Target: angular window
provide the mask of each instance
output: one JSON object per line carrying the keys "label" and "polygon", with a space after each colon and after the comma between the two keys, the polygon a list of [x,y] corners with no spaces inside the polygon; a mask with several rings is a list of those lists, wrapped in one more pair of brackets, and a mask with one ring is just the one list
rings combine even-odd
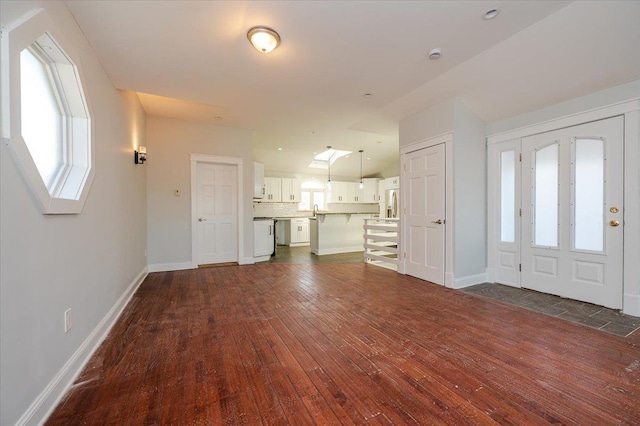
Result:
{"label": "angular window", "polygon": [[539,150],[535,151],[535,168],[534,183],[535,187],[534,212],[534,244],[538,246],[554,247],[558,247],[558,189],[559,145],[555,143]]}
{"label": "angular window", "polygon": [[590,139],[584,138],[574,140],[574,204],[573,208],[574,248],[580,250],[603,251],[604,231],[604,142],[600,139]]}
{"label": "angular window", "polygon": [[2,91],[2,103],[10,107],[3,109],[2,119],[3,137],[21,171],[45,214],[66,214],[80,213],[94,177],[91,126],[91,119],[81,79],[82,73],[78,66],[77,55],[71,50],[65,50],[52,34],[57,34],[57,29],[45,11],[41,11],[3,35],[8,47],[2,51],[2,61],[8,64],[8,72],[2,74]]}

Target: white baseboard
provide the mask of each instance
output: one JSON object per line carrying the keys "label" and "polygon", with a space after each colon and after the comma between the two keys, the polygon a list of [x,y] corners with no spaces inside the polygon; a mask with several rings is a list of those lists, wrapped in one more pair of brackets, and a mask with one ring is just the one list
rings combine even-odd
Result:
{"label": "white baseboard", "polygon": [[62,398],[73,383],[93,354],[103,341],[137,289],[147,275],[147,268],[144,268],[127,288],[113,306],[90,334],[29,407],[15,425],[38,425],[43,424],[56,407]]}
{"label": "white baseboard", "polygon": [[310,246],[310,243],[308,242],[304,242],[300,243],[293,243],[289,244],[289,247],[295,247]]}
{"label": "white baseboard", "polygon": [[338,254],[343,253],[360,252],[364,252],[364,248],[361,244],[360,246],[344,247],[335,248],[319,249],[317,255],[321,255]]}
{"label": "white baseboard", "polygon": [[271,257],[271,255],[267,255],[265,256],[261,256],[252,258],[253,260],[252,264],[253,263],[256,263],[268,261]]}
{"label": "white baseboard", "polygon": [[486,272],[484,273],[478,274],[457,278],[454,279],[453,288],[459,289],[486,282],[487,282],[487,276]]}
{"label": "white baseboard", "polygon": [[637,316],[635,317],[640,317],[640,295],[625,294],[623,302],[623,312],[628,315]]}
{"label": "white baseboard", "polygon": [[148,265],[148,272],[157,272],[174,271],[179,270],[194,269],[194,267],[190,261],[188,262],[165,263],[159,264],[152,264]]}
{"label": "white baseboard", "polygon": [[243,257],[245,258],[241,258],[239,262],[238,261],[239,265],[248,265],[253,264],[255,263],[255,259],[252,257]]}

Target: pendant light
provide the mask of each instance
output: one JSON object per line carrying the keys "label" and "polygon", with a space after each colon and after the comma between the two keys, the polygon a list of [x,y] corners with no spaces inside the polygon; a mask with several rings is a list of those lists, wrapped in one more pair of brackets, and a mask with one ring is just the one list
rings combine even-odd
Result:
{"label": "pendant light", "polygon": [[359,150],[360,156],[360,181],[359,188],[362,189],[364,188],[363,181],[362,164],[363,166],[362,158],[363,154],[363,150]]}
{"label": "pendant light", "polygon": [[[331,183],[330,174],[331,160],[331,156],[330,156],[327,161],[328,161],[328,174],[327,189],[331,190]],[[330,150],[333,148],[331,146],[327,146],[327,149]]]}

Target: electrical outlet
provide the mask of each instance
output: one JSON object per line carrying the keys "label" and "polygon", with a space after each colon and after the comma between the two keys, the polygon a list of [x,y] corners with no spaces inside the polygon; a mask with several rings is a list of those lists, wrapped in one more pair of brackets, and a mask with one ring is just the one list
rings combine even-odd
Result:
{"label": "electrical outlet", "polygon": [[70,308],[66,310],[64,314],[64,328],[66,334],[72,327],[71,314],[71,308]]}

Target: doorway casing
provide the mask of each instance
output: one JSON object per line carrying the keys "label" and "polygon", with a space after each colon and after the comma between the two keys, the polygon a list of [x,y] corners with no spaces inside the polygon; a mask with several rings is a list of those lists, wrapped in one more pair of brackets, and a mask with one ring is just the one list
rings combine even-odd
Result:
{"label": "doorway casing", "polygon": [[238,254],[237,252],[238,263],[242,265],[244,257],[244,227],[243,194],[243,172],[244,158],[198,154],[190,153],[190,165],[191,181],[190,189],[191,203],[191,261],[193,269],[198,267],[198,246],[197,205],[197,163],[203,163],[233,165],[237,166],[237,240]]}

